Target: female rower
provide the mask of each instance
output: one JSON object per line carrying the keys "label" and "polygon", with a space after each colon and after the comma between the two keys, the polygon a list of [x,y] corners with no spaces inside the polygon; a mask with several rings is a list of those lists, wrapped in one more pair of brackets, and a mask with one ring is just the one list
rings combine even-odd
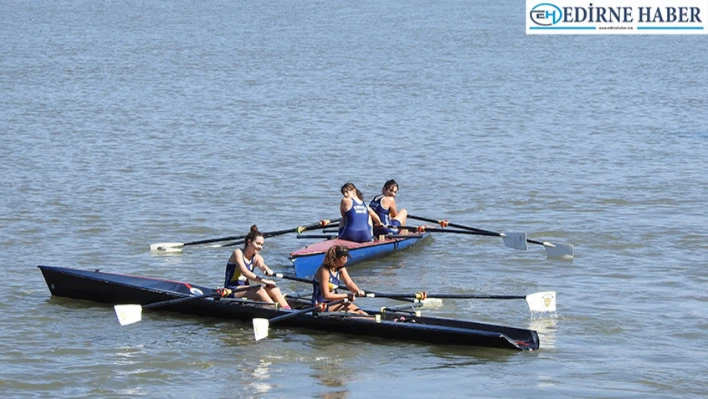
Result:
{"label": "female rower", "polygon": [[374,235],[399,234],[399,229],[395,226],[403,226],[406,222],[408,214],[406,209],[397,210],[396,202],[395,198],[399,189],[398,183],[392,179],[386,181],[382,189],[382,194],[378,195],[370,202],[369,206],[380,218],[382,226],[375,226],[374,231]]}
{"label": "female rower", "polygon": [[[312,303],[314,307],[319,303],[332,301],[340,299],[349,299],[349,302],[341,303],[329,306],[326,311],[342,311],[366,315],[367,313],[360,309],[352,303],[356,296],[364,296],[365,292],[359,289],[350,277],[345,266],[350,257],[348,248],[341,245],[336,245],[329,248],[326,254],[323,262],[316,272],[313,278],[313,286]],[[336,292],[341,282],[352,292],[346,294]]]}
{"label": "female rower", "polygon": [[234,297],[245,297],[252,300],[271,303],[276,302],[283,308],[290,309],[289,305],[283,296],[280,290],[272,280],[265,279],[253,273],[257,266],[266,275],[275,275],[265,263],[263,257],[259,254],[264,244],[264,235],[258,229],[256,225],[253,225],[245,239],[243,249],[237,249],[233,251],[227,263],[225,274],[225,282],[224,287],[232,289],[239,286],[250,285],[250,280],[266,285],[257,290],[250,290],[235,292]]}
{"label": "female rower", "polygon": [[380,225],[381,221],[378,215],[370,209],[364,201],[363,196],[353,183],[346,183],[341,187],[341,192],[344,196],[340,203],[340,213],[342,217],[340,224],[338,238],[345,240],[357,242],[367,242],[373,240],[373,223]]}

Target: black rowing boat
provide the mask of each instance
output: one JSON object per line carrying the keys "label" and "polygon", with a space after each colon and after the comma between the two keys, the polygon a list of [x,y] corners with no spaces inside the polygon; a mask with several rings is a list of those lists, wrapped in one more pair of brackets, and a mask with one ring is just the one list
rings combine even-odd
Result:
{"label": "black rowing boat", "polygon": [[[378,322],[373,318],[352,317],[348,314],[306,313],[282,321],[278,326],[306,328],[325,331],[402,340],[421,341],[440,344],[503,348],[522,350],[537,350],[540,344],[537,332],[532,330],[446,318],[410,315],[401,323],[401,313],[366,309],[372,314],[380,315]],[[215,289],[203,286],[168,280],[94,271],[48,266],[39,266],[52,295],[62,297],[95,301],[110,304],[138,304],[143,305],[175,299],[215,293]],[[251,322],[255,318],[271,318],[289,314],[295,310],[279,309],[261,304],[230,300],[226,298],[200,298],[162,307],[160,309],[194,315],[232,319]],[[302,301],[291,300],[294,309],[310,306]]]}

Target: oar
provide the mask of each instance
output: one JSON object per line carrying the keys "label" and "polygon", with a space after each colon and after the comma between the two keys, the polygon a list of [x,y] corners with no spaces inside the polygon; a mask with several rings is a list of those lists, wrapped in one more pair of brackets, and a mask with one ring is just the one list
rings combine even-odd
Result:
{"label": "oar", "polygon": [[134,304],[114,305],[114,309],[119,321],[122,326],[135,323],[141,321],[142,317],[142,309],[145,308],[150,309],[173,305],[207,298],[220,297],[227,296],[234,292],[260,288],[260,285],[250,285],[233,289],[221,288],[212,293],[173,299],[164,301],[157,302],[145,305]]}
{"label": "oar", "polygon": [[553,291],[535,293],[523,296],[515,295],[479,295],[457,294],[437,294],[422,292],[403,294],[382,293],[374,292],[366,292],[366,297],[379,297],[396,299],[397,298],[414,298],[418,300],[426,300],[431,298],[448,299],[500,299],[504,300],[517,299],[525,299],[531,311],[536,312],[555,312],[556,308],[556,293]]}
{"label": "oar", "polygon": [[573,245],[567,244],[555,244],[548,242],[543,242],[527,238],[526,233],[499,233],[458,224],[450,223],[446,220],[439,220],[411,215],[407,217],[414,219],[439,224],[443,227],[448,226],[490,235],[502,237],[506,246],[513,248],[527,250],[526,243],[527,242],[544,246],[549,257],[567,257],[572,258],[574,255],[574,249]]}
{"label": "oar", "polygon": [[306,235],[302,235],[298,234],[296,238],[299,239],[325,239],[329,240],[332,239],[337,238],[337,234],[332,234],[314,235],[310,234]]}
{"label": "oar", "polygon": [[[317,223],[306,226],[299,226],[295,228],[288,229],[269,232],[264,232],[263,234],[265,238],[273,237],[289,233],[297,233],[299,234],[306,231],[322,228],[340,220],[340,218],[329,220],[321,220]],[[226,247],[243,244],[245,242],[241,240],[235,242],[219,245],[219,247]]]}
{"label": "oar", "polygon": [[150,247],[150,251],[169,252],[181,252],[184,246],[188,246],[204,244],[225,241],[240,239],[244,238],[246,236],[232,236],[210,239],[188,242],[186,243],[170,242],[151,244]]}
{"label": "oar", "polygon": [[466,230],[460,230],[440,228],[435,228],[424,226],[390,226],[398,229],[402,229],[412,231],[419,233],[430,232],[448,233],[465,234],[471,235],[494,236],[499,236],[499,233],[487,232],[482,232]]}
{"label": "oar", "polygon": [[[408,302],[421,302],[424,306],[429,307],[442,307],[442,302],[439,298],[419,299],[414,299],[414,297],[408,296],[402,296],[395,298],[390,298]],[[303,282],[312,284],[312,279],[307,279],[285,274],[279,273],[274,273],[274,276],[280,278],[295,281]],[[349,289],[344,286],[331,287],[334,289]],[[367,293],[370,291],[363,290]]]}
{"label": "oar", "polygon": [[[241,235],[237,236],[233,236],[202,240],[184,243],[172,242],[159,243],[150,245],[150,251],[167,252],[181,252],[184,247],[187,246],[211,243],[232,240],[240,240],[238,241],[212,247],[224,247],[243,244],[243,240],[248,235]],[[301,226],[291,229],[267,232],[263,232],[264,238],[272,237],[293,232],[300,232],[310,230],[329,225],[340,220],[340,218],[330,220],[321,220],[317,223],[306,226]]]}
{"label": "oar", "polygon": [[308,313],[315,312],[321,312],[325,310],[328,305],[332,305],[349,301],[346,298],[326,303],[321,303],[315,306],[296,311],[269,319],[263,318],[253,318],[253,325],[255,340],[258,341],[268,336],[269,324],[274,323]]}

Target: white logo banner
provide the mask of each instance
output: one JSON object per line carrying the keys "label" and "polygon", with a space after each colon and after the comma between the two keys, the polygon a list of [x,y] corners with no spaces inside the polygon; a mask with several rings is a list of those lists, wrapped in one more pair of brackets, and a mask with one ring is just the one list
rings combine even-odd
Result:
{"label": "white logo banner", "polygon": [[596,1],[562,0],[545,2],[541,0],[526,0],[526,34],[706,34],[708,30],[708,0],[604,0]]}

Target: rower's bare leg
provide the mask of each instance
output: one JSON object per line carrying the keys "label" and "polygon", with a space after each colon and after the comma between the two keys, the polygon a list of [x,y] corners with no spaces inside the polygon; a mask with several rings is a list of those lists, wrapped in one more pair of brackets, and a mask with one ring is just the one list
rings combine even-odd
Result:
{"label": "rower's bare leg", "polygon": [[277,287],[273,287],[271,288],[266,288],[266,291],[269,297],[274,301],[278,303],[281,308],[290,308],[290,306],[287,301],[286,301],[279,288]]}
{"label": "rower's bare leg", "polygon": [[408,214],[407,210],[405,209],[401,209],[397,214],[395,218],[395,219],[400,221],[401,225],[405,225],[407,220]]}
{"label": "rower's bare leg", "polygon": [[247,297],[252,300],[256,301],[272,303],[274,302],[270,297],[266,291],[266,290],[261,287],[256,291],[248,291]]}

